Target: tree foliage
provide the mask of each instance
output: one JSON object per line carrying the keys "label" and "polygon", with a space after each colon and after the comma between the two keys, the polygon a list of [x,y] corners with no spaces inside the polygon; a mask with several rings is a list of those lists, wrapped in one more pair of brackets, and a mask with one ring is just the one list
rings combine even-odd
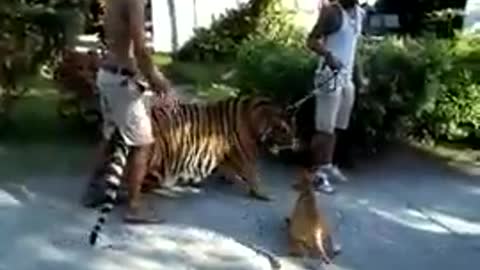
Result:
{"label": "tree foliage", "polygon": [[37,74],[42,64],[54,61],[64,47],[72,44],[78,32],[82,30],[85,6],[85,1],[75,0],[1,0],[0,5],[0,116],[1,120],[7,120],[16,100],[27,92],[29,88],[19,82],[28,81],[29,77]]}
{"label": "tree foliage", "polygon": [[103,21],[103,17],[105,13],[106,7],[106,0],[91,0],[91,1],[86,19],[86,27],[85,32],[88,34],[97,34],[101,42],[104,43],[104,39],[105,39],[103,26],[104,22]]}
{"label": "tree foliage", "polygon": [[392,0],[380,0],[376,2],[375,7],[379,12],[398,14],[400,23],[402,27],[402,32],[416,35],[426,31],[435,32],[442,37],[453,37],[453,29],[461,28],[463,21],[463,16],[451,12],[451,10],[463,10],[466,4],[466,0],[406,0],[402,1]]}

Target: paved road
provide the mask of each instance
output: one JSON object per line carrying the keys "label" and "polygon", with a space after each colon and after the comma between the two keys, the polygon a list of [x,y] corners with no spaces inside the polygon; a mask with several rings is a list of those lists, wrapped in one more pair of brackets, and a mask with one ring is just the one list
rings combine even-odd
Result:
{"label": "paved road", "polygon": [[[155,226],[127,226],[120,223],[118,210],[114,213],[97,248],[91,250],[86,244],[86,236],[96,216],[94,212],[77,206],[79,191],[84,184],[85,174],[71,173],[67,170],[49,177],[27,177],[21,181],[17,179],[0,179],[0,270],[57,270],[184,269],[268,269],[268,261],[241,243],[253,244],[267,249],[283,259],[283,269],[322,269],[318,261],[310,260],[303,261],[288,258],[286,252],[286,233],[283,219],[291,210],[296,194],[290,187],[293,176],[292,169],[275,162],[266,160],[259,163],[264,185],[276,200],[270,203],[248,200],[240,187],[217,184],[213,181],[201,191],[176,193],[177,198],[154,195],[148,195],[148,204],[158,215],[167,218],[166,224]],[[345,251],[336,260],[336,264],[326,269],[364,270],[445,269],[477,269],[480,262],[480,177],[449,169],[440,163],[405,150],[396,150],[395,153],[363,165],[357,170],[348,172],[353,181],[338,186],[338,193],[330,196],[318,194],[319,204],[326,213]],[[76,166],[68,163],[68,158],[60,156],[60,166]],[[39,153],[28,153],[42,157]]]}

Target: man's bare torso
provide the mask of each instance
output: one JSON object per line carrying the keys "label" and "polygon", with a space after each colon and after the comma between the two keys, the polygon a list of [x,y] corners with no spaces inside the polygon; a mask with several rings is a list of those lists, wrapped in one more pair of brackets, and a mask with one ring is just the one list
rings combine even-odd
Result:
{"label": "man's bare torso", "polygon": [[[129,22],[129,15],[128,4],[126,0],[107,0],[106,11],[104,19],[104,28],[106,37],[107,49],[107,55],[105,59],[105,62],[128,68],[131,70],[136,70],[135,62],[132,54],[131,37]],[[143,0],[136,0],[141,1]]]}

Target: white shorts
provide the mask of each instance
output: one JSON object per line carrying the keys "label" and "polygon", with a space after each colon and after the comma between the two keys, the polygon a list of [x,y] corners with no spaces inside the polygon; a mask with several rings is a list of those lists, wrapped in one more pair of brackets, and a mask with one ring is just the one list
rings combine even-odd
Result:
{"label": "white shorts", "polygon": [[119,74],[111,73],[110,71],[99,68],[97,75],[97,86],[99,90],[100,102],[103,118],[103,132],[104,138],[108,140],[112,135],[116,127],[117,128],[128,146],[137,146],[151,144],[154,140],[151,123],[150,114],[150,105],[147,98],[148,93],[140,91],[139,87],[136,81],[131,77]]}
{"label": "white shorts", "polygon": [[321,64],[316,71],[314,84],[316,89],[315,124],[315,130],[333,134],[336,128],[344,130],[348,128],[355,98],[355,90],[353,82],[346,72],[339,72],[337,76],[332,80],[333,72],[327,67],[322,69]]}

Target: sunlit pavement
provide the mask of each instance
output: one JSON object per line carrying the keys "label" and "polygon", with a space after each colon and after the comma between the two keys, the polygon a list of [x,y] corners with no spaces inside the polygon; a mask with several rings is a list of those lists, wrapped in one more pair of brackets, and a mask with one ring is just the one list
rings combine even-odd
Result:
{"label": "sunlit pavement", "polygon": [[[87,176],[63,174],[53,177],[30,178],[20,182],[0,179],[0,269],[4,270],[68,270],[175,269],[269,269],[268,261],[247,247],[252,244],[268,250],[282,259],[282,269],[321,269],[319,260],[290,259],[286,252],[286,232],[284,217],[290,213],[297,194],[290,188],[295,170],[273,161],[262,161],[259,165],[264,187],[276,200],[269,202],[254,201],[245,196],[245,191],[239,186],[220,184],[213,179],[201,190],[185,190],[166,194],[174,196],[147,195],[145,202],[157,215],[166,219],[166,224],[152,226],[124,225],[119,220],[121,208],[113,213],[102,234],[98,247],[92,248],[87,245],[88,232],[97,217],[96,212],[79,207],[78,199]],[[333,195],[318,194],[319,205],[325,212],[335,232],[336,239],[342,244],[343,252],[328,269],[364,270],[445,269],[477,269],[480,256],[480,177],[450,169],[440,163],[400,149],[386,157],[362,165],[354,171],[346,171],[352,181],[337,185],[337,193]]]}

